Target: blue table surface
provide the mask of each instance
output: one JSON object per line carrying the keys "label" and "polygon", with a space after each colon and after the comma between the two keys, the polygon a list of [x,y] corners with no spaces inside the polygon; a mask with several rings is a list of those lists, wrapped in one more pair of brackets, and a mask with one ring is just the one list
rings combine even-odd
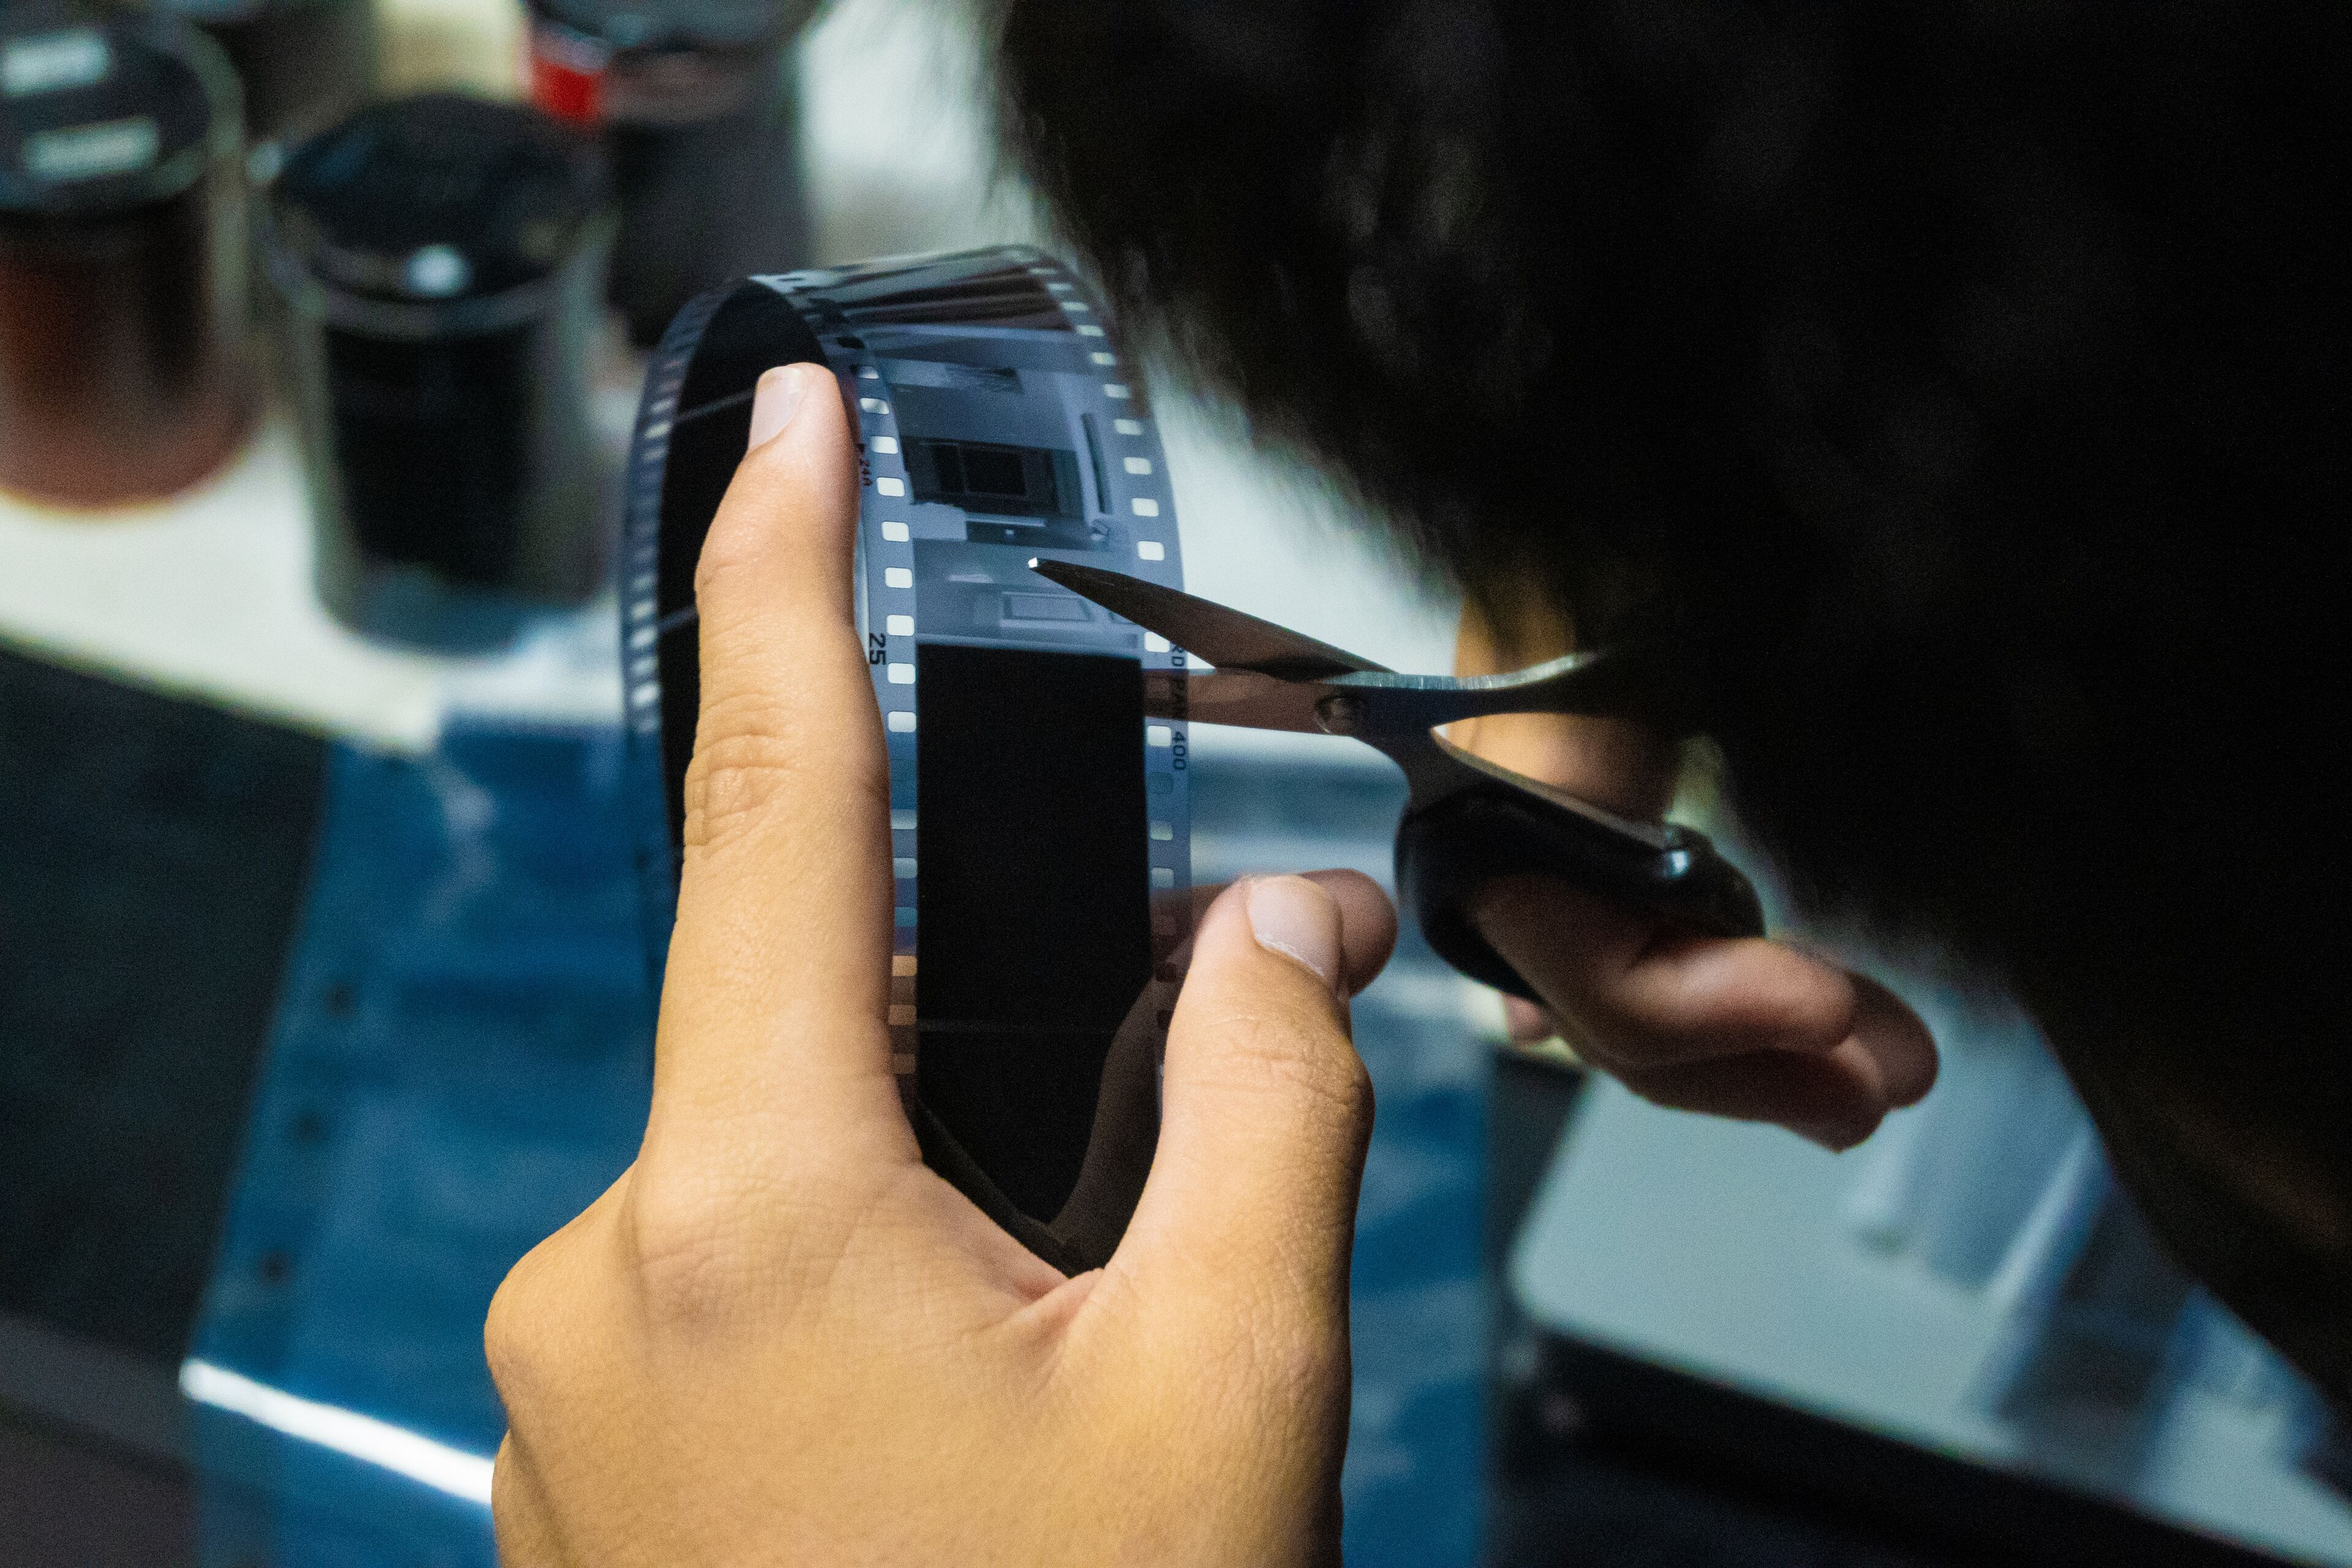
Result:
{"label": "blue table surface", "polygon": [[[654,1006],[616,730],[457,729],[424,762],[336,752],[311,880],[249,1122],[224,1240],[194,1342],[193,1361],[300,1404],[299,1437],[224,1407],[196,1405],[205,1559],[213,1564],[487,1564],[495,1559],[477,1462],[494,1452],[504,1423],[480,1353],[480,1325],[491,1292],[516,1258],[594,1198],[632,1156],[646,1112]],[[1485,1052],[1449,973],[1410,936],[1387,976],[1356,1005],[1357,1038],[1380,1097],[1354,1262],[1354,1420],[1344,1482],[1351,1564],[1473,1563],[1479,1544],[1485,1297],[1479,1260]],[[1194,773],[1196,876],[1348,864],[1384,874],[1402,782],[1360,767],[1286,769],[1210,756]],[[458,1479],[420,1483],[412,1449],[454,1459]],[[409,1454],[387,1467],[350,1452]]]}

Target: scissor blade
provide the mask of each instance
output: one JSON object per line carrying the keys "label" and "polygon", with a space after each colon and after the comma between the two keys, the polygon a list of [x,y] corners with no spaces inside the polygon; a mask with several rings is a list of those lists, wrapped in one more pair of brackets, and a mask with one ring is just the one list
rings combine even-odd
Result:
{"label": "scissor blade", "polygon": [[1033,571],[1160,637],[1223,670],[1254,671],[1283,680],[1316,681],[1342,673],[1380,670],[1384,667],[1245,614],[1145,580],[1061,560],[1034,559],[1028,563]]}
{"label": "scissor blade", "polygon": [[1145,710],[1151,717],[1263,730],[1313,733],[1327,732],[1317,718],[1317,704],[1333,692],[1330,686],[1318,681],[1297,682],[1252,670],[1219,669],[1203,673],[1179,670],[1145,672]]}

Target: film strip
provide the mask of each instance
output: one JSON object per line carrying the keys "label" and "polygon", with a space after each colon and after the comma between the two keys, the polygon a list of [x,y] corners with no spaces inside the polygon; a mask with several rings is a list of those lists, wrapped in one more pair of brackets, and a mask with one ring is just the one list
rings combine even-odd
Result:
{"label": "film strip", "polygon": [[889,1017],[894,1065],[916,1098],[932,1103],[1021,1212],[1044,1224],[1089,1124],[1111,1035],[1143,1029],[1159,1061],[1191,925],[1189,797],[1185,726],[1142,716],[1142,680],[1185,665],[1182,651],[1027,571],[1031,558],[1058,555],[1181,587],[1181,551],[1163,452],[1145,400],[1086,283],[1040,251],[1013,247],[756,278],[697,299],[673,322],[651,363],[628,475],[622,601],[629,755],[641,806],[639,860],[656,981],[676,904],[684,773],[691,754],[698,690],[693,574],[703,535],[745,447],[755,379],[772,364],[811,360],[831,367],[855,416],[862,462],[856,604],[889,754],[895,937]]}

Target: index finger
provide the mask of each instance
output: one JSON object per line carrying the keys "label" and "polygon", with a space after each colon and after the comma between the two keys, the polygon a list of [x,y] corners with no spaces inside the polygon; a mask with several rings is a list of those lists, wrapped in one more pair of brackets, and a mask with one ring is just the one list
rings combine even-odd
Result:
{"label": "index finger", "polygon": [[1519,876],[1498,879],[1482,890],[1473,914],[1477,929],[1612,1070],[1678,1065],[1767,1048],[1818,1055],[1834,1049],[1853,1027],[1856,1001],[1850,976],[1788,945],[1761,939],[1713,939],[1672,932],[1654,919],[1549,879]]}
{"label": "index finger", "polygon": [[890,950],[887,751],[850,598],[858,484],[847,416],[833,374],[807,363],[767,372],[758,387],[749,451],[709,526],[697,572],[701,692],[695,753],[687,775],[681,887],[658,1026],[652,1137],[681,1115],[707,1140],[722,1121],[812,1119],[835,1129],[870,1114],[896,1120],[898,1138],[908,1137],[892,1085],[886,1023]]}

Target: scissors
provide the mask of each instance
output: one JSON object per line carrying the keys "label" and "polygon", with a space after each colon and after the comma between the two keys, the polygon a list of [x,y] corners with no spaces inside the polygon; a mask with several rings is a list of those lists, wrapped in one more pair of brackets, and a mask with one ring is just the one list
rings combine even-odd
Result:
{"label": "scissors", "polygon": [[1565,656],[1506,674],[1463,678],[1401,674],[1265,620],[1141,579],[1065,561],[1033,558],[1029,569],[1214,666],[1211,671],[1147,671],[1144,705],[1154,718],[1354,738],[1382,752],[1402,770],[1410,791],[1394,845],[1397,889],[1433,952],[1464,974],[1523,999],[1541,998],[1475,929],[1470,902],[1488,881],[1516,873],[1552,877],[1605,899],[1709,936],[1761,936],[1764,915],[1752,884],[1699,833],[1679,826],[1633,821],[1474,755],[1437,733],[1437,727],[1473,717],[1528,712],[1642,718],[1660,711],[1658,669],[1637,654],[1610,650]]}

